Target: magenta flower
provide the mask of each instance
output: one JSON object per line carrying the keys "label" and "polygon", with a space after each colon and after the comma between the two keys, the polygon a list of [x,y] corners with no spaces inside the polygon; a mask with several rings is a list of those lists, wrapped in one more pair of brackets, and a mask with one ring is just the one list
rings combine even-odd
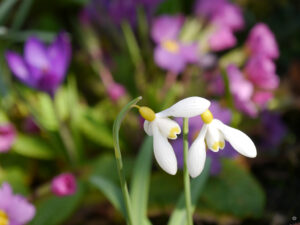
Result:
{"label": "magenta flower", "polygon": [[65,196],[72,195],[76,192],[77,188],[76,178],[75,178],[73,174],[69,173],[63,173],[53,179],[51,183],[51,189],[54,194],[58,196]]}
{"label": "magenta flower", "polygon": [[7,183],[3,183],[1,188],[0,189],[0,224],[3,225],[22,225],[26,224],[30,221],[31,221],[35,214],[35,207],[24,198],[23,196],[19,195],[15,195],[13,194],[11,186]]}
{"label": "magenta flower", "polygon": [[119,99],[125,95],[126,95],[126,89],[121,84],[115,83],[113,83],[108,86],[108,91],[107,89],[110,98],[114,101],[118,101]]}
{"label": "magenta flower", "polygon": [[221,51],[232,47],[236,45],[236,39],[232,31],[228,27],[224,27],[224,28],[217,29],[210,37],[208,41],[209,43],[210,49],[213,51]]}
{"label": "magenta flower", "polygon": [[276,74],[276,68],[274,62],[268,58],[262,55],[258,55],[258,56],[251,57],[248,61],[245,68],[245,72],[250,80],[258,87],[261,88],[265,89],[272,90],[277,88],[279,84],[279,78]]}
{"label": "magenta flower", "polygon": [[71,50],[70,41],[68,37],[65,33],[60,33],[55,40],[50,46],[46,47],[40,40],[35,37],[32,37],[27,40],[24,49],[24,57],[22,57],[18,54],[14,52],[10,51],[6,51],[6,59],[10,68],[15,76],[22,82],[30,87],[46,92],[53,95],[58,87],[63,81],[70,61],[71,54]]}
{"label": "magenta flower", "polygon": [[197,60],[197,45],[194,43],[183,43],[179,40],[179,36],[180,30],[183,24],[184,20],[183,16],[162,16],[155,19],[151,30],[151,34],[153,39],[157,45],[154,51],[154,59],[157,65],[164,69],[171,71],[176,74],[177,74],[183,71],[188,63],[195,63]]}
{"label": "magenta flower", "polygon": [[0,127],[0,153],[2,152],[6,152],[10,150],[15,140],[16,136],[16,132],[14,127],[10,124],[1,124]]}
{"label": "magenta flower", "polygon": [[[237,152],[233,150],[233,149],[229,143],[222,151],[217,153],[212,151],[208,151],[207,154],[211,161],[211,174],[216,175],[221,171],[221,158],[231,158],[236,156]],[[223,123],[228,124],[230,123],[232,115],[230,110],[221,106],[218,102],[212,100],[211,104],[210,109],[214,116],[222,121]],[[197,116],[189,119],[189,137],[188,137],[190,144],[196,136],[197,136],[203,125],[203,121],[202,121],[201,117]],[[183,168],[183,139],[181,134],[176,140],[172,141],[172,145],[174,149],[177,159],[179,168]],[[183,122],[182,119],[175,119],[181,126]]]}
{"label": "magenta flower", "polygon": [[237,31],[243,29],[244,27],[244,20],[241,8],[236,5],[231,3],[226,0],[198,0],[196,3],[195,10],[196,14],[201,17],[204,18],[212,23],[213,24],[218,26],[216,27],[224,28],[224,27],[228,28],[233,31]]}
{"label": "magenta flower", "polygon": [[246,43],[246,46],[249,50],[251,54],[260,54],[272,59],[275,59],[279,57],[279,51],[277,43],[274,35],[267,25],[263,23],[259,23],[254,26],[250,32],[249,36]]}

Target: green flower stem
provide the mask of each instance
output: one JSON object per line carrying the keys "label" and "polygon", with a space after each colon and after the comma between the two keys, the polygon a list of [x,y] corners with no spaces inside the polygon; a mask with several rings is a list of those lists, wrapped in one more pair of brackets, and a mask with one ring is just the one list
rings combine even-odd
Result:
{"label": "green flower stem", "polygon": [[122,157],[120,148],[119,143],[119,131],[123,120],[126,115],[135,104],[143,98],[141,97],[137,97],[137,98],[128,103],[122,110],[117,117],[114,123],[113,128],[114,147],[114,151],[116,160],[118,173],[122,192],[125,205],[126,209],[126,219],[127,225],[132,225],[135,223],[133,222],[132,209],[131,202],[126,181],[123,166]]}
{"label": "green flower stem", "polygon": [[183,141],[184,161],[184,169],[183,167],[184,184],[185,202],[186,206],[187,224],[188,225],[193,225],[192,208],[191,199],[191,195],[190,180],[188,171],[187,166],[188,146],[188,118],[184,118],[183,121]]}

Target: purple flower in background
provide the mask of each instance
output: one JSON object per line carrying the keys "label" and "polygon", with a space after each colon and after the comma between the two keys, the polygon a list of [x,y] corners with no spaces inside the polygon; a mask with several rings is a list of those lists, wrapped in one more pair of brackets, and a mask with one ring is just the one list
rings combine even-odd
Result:
{"label": "purple flower in background", "polygon": [[208,41],[209,43],[209,45],[212,51],[221,51],[232,47],[236,45],[236,39],[233,33],[229,28],[225,27],[223,28],[217,29],[210,37]]}
{"label": "purple flower in background", "polygon": [[14,52],[10,51],[6,51],[6,59],[10,68],[15,76],[21,81],[28,86],[48,93],[51,95],[53,95],[58,87],[63,81],[70,61],[71,53],[71,48],[70,41],[66,33],[60,33],[57,37],[55,41],[49,46],[45,46],[38,38],[34,37],[30,37],[26,42],[24,49],[24,57],[22,57],[18,54]]}
{"label": "purple flower in background", "polygon": [[15,140],[16,136],[16,132],[14,127],[10,124],[1,124],[0,127],[0,153],[9,151]]}
{"label": "purple flower in background", "polygon": [[246,43],[246,46],[249,50],[251,54],[260,54],[272,59],[275,59],[279,57],[279,51],[277,43],[274,35],[267,25],[263,23],[259,23],[254,26],[250,32],[249,36]]}
{"label": "purple flower in background", "polygon": [[107,89],[110,98],[112,99],[110,100],[117,101],[126,94],[126,89],[121,85],[117,83],[113,83],[108,86],[108,91]]}
{"label": "purple flower in background", "polygon": [[266,148],[273,148],[279,145],[286,134],[287,130],[286,126],[285,125],[281,119],[280,115],[275,112],[265,111],[261,114],[262,134],[261,147]]}
{"label": "purple flower in background", "polygon": [[265,89],[272,90],[277,88],[279,84],[279,78],[276,74],[276,68],[274,62],[270,59],[262,55],[256,55],[258,56],[251,57],[248,61],[245,68],[245,72],[250,80],[258,87],[261,88]]}
{"label": "purple flower in background", "polygon": [[195,63],[197,60],[197,45],[194,43],[182,43],[178,38],[184,19],[182,16],[160,16],[154,20],[151,31],[151,35],[153,39],[157,45],[154,51],[154,59],[157,65],[164,69],[171,71],[176,74],[182,72],[188,63]]}
{"label": "purple flower in background", "polygon": [[225,27],[233,31],[237,31],[243,29],[244,25],[244,20],[241,8],[236,5],[231,3],[226,0],[198,0],[195,7],[195,11],[197,15],[204,18],[212,23],[218,27],[223,28]]}
{"label": "purple flower in background", "polygon": [[13,194],[11,186],[7,183],[3,183],[1,188],[0,189],[0,224],[3,225],[22,225],[26,224],[30,221],[31,221],[35,214],[35,207],[24,198],[23,196],[19,195],[15,195]]}
{"label": "purple flower in background", "polygon": [[33,134],[37,134],[41,131],[39,127],[35,121],[34,121],[33,117],[27,117],[23,122],[23,126],[22,126],[24,131],[27,133]]}
{"label": "purple flower in background", "polygon": [[[220,172],[221,168],[221,158],[225,157],[228,158],[234,157],[238,154],[233,149],[230,144],[226,144],[224,149],[217,153],[210,151],[207,152],[208,157],[211,159],[211,174],[216,175]],[[221,106],[218,102],[212,100],[210,110],[216,118],[220,119],[223,123],[228,124],[230,123],[232,115],[230,110]],[[203,125],[203,122],[200,116],[196,116],[189,119],[189,137],[188,137],[190,144],[196,136],[197,136]],[[183,168],[183,139],[181,134],[176,140],[172,141],[172,145],[174,149],[177,159],[179,168]],[[175,120],[182,126],[183,121],[181,118]]]}
{"label": "purple flower in background", "polygon": [[54,194],[58,196],[65,196],[72,195],[76,192],[77,186],[76,180],[73,174],[69,173],[63,173],[53,179],[51,183],[51,189]]}

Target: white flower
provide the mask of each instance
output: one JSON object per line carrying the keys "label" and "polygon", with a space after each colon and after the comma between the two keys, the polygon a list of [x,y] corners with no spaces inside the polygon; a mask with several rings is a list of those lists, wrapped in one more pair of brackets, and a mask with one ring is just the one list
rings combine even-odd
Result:
{"label": "white flower", "polygon": [[153,141],[154,155],[156,159],[161,168],[171,175],[175,175],[177,171],[177,160],[173,149],[171,145],[168,141],[168,139],[176,139],[178,134],[182,133],[181,132],[180,126],[174,121],[166,117],[154,113],[150,108],[146,107],[139,107],[139,111],[141,115],[145,120],[144,125],[144,130],[149,136],[153,136]]}
{"label": "white flower", "polygon": [[180,117],[187,118],[197,116],[201,114],[206,111],[209,107],[211,102],[204,98],[198,97],[188,97],[178,102],[169,108],[161,112],[160,112],[156,114],[162,117],[167,117],[171,116],[176,117]]}
{"label": "white flower", "polygon": [[188,170],[192,178],[193,177],[197,177],[202,171],[204,167],[206,156],[206,147],[215,152],[216,152],[225,147],[225,140],[229,142],[234,149],[241,154],[247,157],[254,158],[257,154],[256,148],[254,144],[250,138],[244,133],[237,129],[228,126],[222,123],[220,120],[214,119],[210,111],[208,110],[201,115],[204,124],[198,136],[190,147],[188,155]]}

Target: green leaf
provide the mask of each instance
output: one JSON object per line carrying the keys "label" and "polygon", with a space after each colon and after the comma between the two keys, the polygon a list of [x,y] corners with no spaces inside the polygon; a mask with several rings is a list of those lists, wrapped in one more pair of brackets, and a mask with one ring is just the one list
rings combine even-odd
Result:
{"label": "green leaf", "polygon": [[4,0],[0,5],[0,25],[5,23],[5,20],[7,16],[10,12],[15,4],[16,4],[17,0]]}
{"label": "green leaf", "polygon": [[230,214],[234,216],[242,218],[249,217],[258,217],[262,215],[264,207],[265,199],[264,193],[262,189],[258,183],[252,175],[235,162],[231,160],[225,160],[224,158],[222,166],[222,171],[220,175],[216,177],[211,177],[206,186],[199,205],[202,208],[213,210],[216,214]]}
{"label": "green leaf", "polygon": [[69,218],[79,205],[84,196],[84,189],[83,184],[79,183],[77,191],[75,195],[64,197],[60,197],[52,196],[41,202],[37,204],[37,210],[35,218],[31,221],[30,225],[55,225],[64,224],[64,221]]}
{"label": "green leaf", "polygon": [[90,182],[100,190],[107,198],[115,208],[121,212],[124,217],[126,215],[126,211],[125,204],[123,198],[121,189],[112,182],[106,178],[99,176],[93,176],[90,178]]}
{"label": "green leaf", "polygon": [[134,166],[131,185],[131,199],[133,214],[133,218],[136,224],[142,224],[146,220],[147,216],[147,210],[149,190],[150,177],[152,162],[152,157],[153,141],[152,137],[147,136],[145,139],[143,144],[140,150]]}
{"label": "green leaf", "polygon": [[[191,190],[192,208],[192,212],[194,212],[199,198],[204,188],[209,176],[210,168],[210,160],[208,159],[207,158],[205,167],[201,175],[191,181]],[[184,193],[182,193],[176,205],[176,207],[172,214],[170,219],[168,223],[168,225],[185,225],[187,222],[186,217],[186,213],[185,202]]]}
{"label": "green leaf", "polygon": [[51,159],[55,157],[55,153],[54,151],[49,144],[42,139],[36,136],[25,135],[23,134],[19,134],[13,146],[13,149],[15,152],[24,156],[40,159]]}
{"label": "green leaf", "polygon": [[13,22],[12,27],[14,29],[19,29],[25,21],[25,20],[32,5],[33,1],[34,0],[23,0],[17,12]]}
{"label": "green leaf", "polygon": [[26,174],[24,169],[16,167],[9,167],[11,168],[1,169],[0,170],[0,187],[3,182],[8,182],[12,187],[15,193],[27,194],[29,192],[26,184]]}

